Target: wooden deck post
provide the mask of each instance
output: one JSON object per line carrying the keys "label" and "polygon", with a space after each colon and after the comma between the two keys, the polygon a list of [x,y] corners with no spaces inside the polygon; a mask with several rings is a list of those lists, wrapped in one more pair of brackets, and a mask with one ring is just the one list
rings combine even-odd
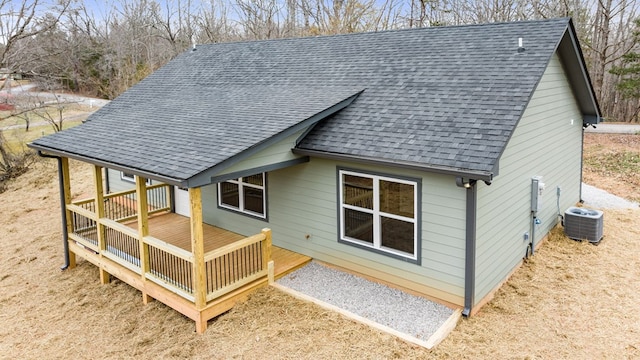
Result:
{"label": "wooden deck post", "polygon": [[[204,241],[203,226],[202,207],[201,188],[189,188],[190,207],[191,213],[190,219],[191,233],[191,246],[194,257],[193,268],[193,288],[196,308],[200,310],[206,308],[206,282],[204,256]],[[201,324],[202,330],[206,329],[206,323]]]}
{"label": "wooden deck post", "polygon": [[[148,212],[148,206],[146,184],[146,179],[136,175],[136,199],[138,228],[138,238],[140,250],[140,267],[142,282],[146,281],[146,273],[149,272],[149,256],[148,245],[144,242],[144,238],[149,235]],[[143,302],[145,305],[153,299],[143,290],[142,292]]]}
{"label": "wooden deck post", "polygon": [[[65,203],[67,205],[71,204],[71,195],[70,176],[69,163],[68,158],[62,156],[61,160],[62,168],[62,174],[59,175],[63,177],[63,180]],[[71,214],[69,210],[65,208],[64,210],[66,213],[66,225],[68,234],[73,232],[73,226]],[[69,250],[68,252],[69,262],[69,268],[76,268],[76,258],[75,253]],[[66,240],[68,243],[68,237]]]}
{"label": "wooden deck post", "polygon": [[271,285],[274,281],[274,264],[272,260],[272,233],[271,229],[267,228],[262,228],[261,233],[265,235],[265,244],[263,248],[263,252],[262,256],[263,262],[263,269],[268,269],[268,281]]}
{"label": "wooden deck post", "polygon": [[[104,201],[104,194],[102,170],[100,166],[94,164],[94,173],[95,205],[95,210],[97,218],[96,226],[98,245],[101,257],[106,248],[105,228],[101,221],[101,219],[105,217]],[[110,279],[110,274],[102,267],[100,267],[100,281],[103,285],[109,283]]]}

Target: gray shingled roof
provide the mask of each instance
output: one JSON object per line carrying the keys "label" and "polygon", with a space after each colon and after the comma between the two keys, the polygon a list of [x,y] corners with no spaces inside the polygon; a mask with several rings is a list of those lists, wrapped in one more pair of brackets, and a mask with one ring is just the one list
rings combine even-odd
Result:
{"label": "gray shingled roof", "polygon": [[[296,147],[298,152],[352,157],[438,169],[491,176],[502,152],[558,44],[571,26],[568,18],[542,21],[390,31],[385,32],[205,45],[181,55],[93,115],[86,124],[36,141],[34,148],[75,155],[173,179],[188,179],[269,139],[327,109],[334,114],[320,121]],[[334,106],[356,96],[363,89],[362,93],[344,110]],[[527,51],[516,52],[520,36]]]}
{"label": "gray shingled roof", "polygon": [[94,114],[82,125],[37,140],[32,144],[47,150],[57,150],[69,155],[80,155],[85,160],[99,162],[115,168],[127,168],[134,173],[143,172],[148,177],[155,177],[161,180],[186,180],[283,133],[301,123],[359,93],[362,89],[331,86],[279,86],[236,84],[191,84],[199,81],[198,77],[186,81],[178,76],[174,81],[168,76],[176,76],[184,66],[187,70],[196,56],[207,56],[202,52],[196,52],[171,63]]}
{"label": "gray shingled roof", "polygon": [[[510,137],[547,65],[568,26],[568,19],[425,29],[421,31],[403,31],[380,34],[364,34],[343,39],[340,58],[328,65],[339,67],[344,58],[348,58],[350,67],[373,75],[366,84],[367,90],[356,102],[329,121],[320,122],[300,145],[300,149],[343,154],[361,158],[382,158],[387,161],[408,164],[424,164],[433,168],[491,175]],[[523,38],[525,52],[517,52],[519,38]]]}

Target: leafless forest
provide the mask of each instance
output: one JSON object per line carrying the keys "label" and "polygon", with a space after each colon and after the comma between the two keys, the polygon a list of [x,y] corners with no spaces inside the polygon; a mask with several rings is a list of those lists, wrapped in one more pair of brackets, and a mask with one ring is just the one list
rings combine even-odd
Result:
{"label": "leafless forest", "polygon": [[63,88],[110,99],[115,97],[193,44],[319,35],[418,27],[440,26],[535,19],[571,16],[574,20],[591,77],[604,115],[608,121],[638,121],[639,99],[617,89],[622,76],[609,72],[613,67],[621,66],[625,55],[638,51],[635,20],[639,17],[640,2],[633,0],[341,0],[37,0],[0,0],[0,64],[5,72],[19,72],[33,77],[46,86]]}

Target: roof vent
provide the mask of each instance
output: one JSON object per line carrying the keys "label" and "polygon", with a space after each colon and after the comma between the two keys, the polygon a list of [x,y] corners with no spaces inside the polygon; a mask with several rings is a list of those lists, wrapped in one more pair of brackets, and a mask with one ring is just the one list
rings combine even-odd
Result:
{"label": "roof vent", "polygon": [[524,52],[525,50],[524,46],[523,45],[523,38],[518,38],[518,47],[517,52],[520,53]]}

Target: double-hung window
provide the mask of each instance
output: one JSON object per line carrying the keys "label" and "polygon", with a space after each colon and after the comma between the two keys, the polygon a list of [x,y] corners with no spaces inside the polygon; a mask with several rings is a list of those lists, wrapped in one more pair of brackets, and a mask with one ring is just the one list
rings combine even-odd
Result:
{"label": "double-hung window", "polygon": [[253,175],[225,181],[218,184],[218,203],[219,207],[261,218],[266,219],[265,173]]}
{"label": "double-hung window", "polygon": [[419,250],[420,244],[418,231],[419,227],[419,180],[412,180],[364,173],[340,169],[339,174],[340,220],[340,239],[342,243],[347,243],[414,262],[419,263]]}

